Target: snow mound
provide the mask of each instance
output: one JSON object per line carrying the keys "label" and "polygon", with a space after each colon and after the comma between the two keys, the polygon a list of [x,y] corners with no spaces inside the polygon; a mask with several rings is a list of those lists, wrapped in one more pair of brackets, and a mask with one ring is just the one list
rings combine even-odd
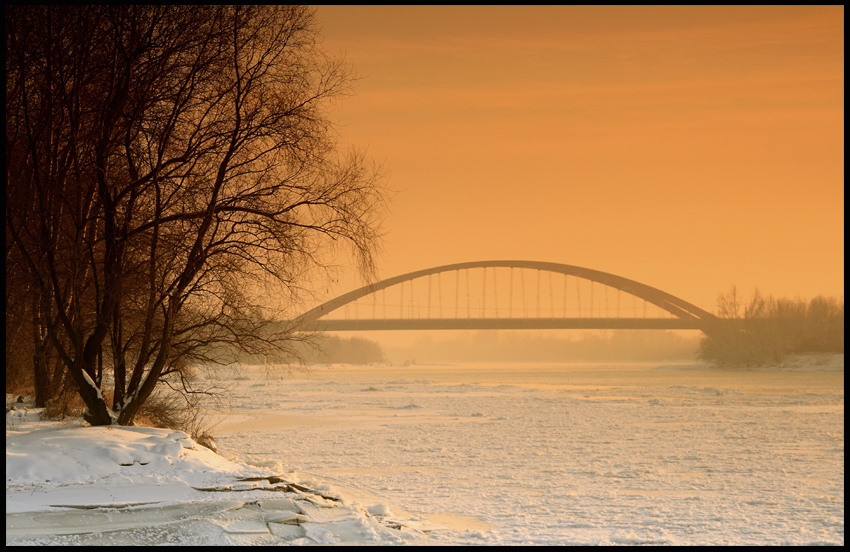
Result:
{"label": "snow mound", "polygon": [[298,476],[284,478],[267,469],[228,460],[195,442],[185,432],[145,427],[94,427],[37,420],[41,410],[24,408],[7,411],[6,454],[6,544],[173,544],[196,545],[223,544],[241,545],[310,544],[404,544],[427,540],[427,534],[412,521],[396,519],[385,505],[366,508],[346,503],[342,495],[325,484],[311,488],[296,482]]}
{"label": "snow mound", "polygon": [[64,485],[101,483],[114,484],[125,482],[164,484],[175,483],[186,483],[194,486],[206,484],[210,473],[233,475],[245,473],[245,467],[228,461],[196,443],[184,432],[153,428],[112,426],[100,427],[79,426],[52,427],[25,433],[6,434],[6,486],[45,483]]}

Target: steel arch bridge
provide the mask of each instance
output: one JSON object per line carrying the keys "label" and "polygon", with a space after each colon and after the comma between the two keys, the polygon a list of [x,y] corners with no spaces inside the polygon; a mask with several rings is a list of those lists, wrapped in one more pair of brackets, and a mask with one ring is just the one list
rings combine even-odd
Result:
{"label": "steel arch bridge", "polygon": [[[498,260],[457,263],[407,273],[367,285],[326,302],[302,314],[292,321],[293,330],[305,332],[332,331],[421,330],[481,329],[625,329],[700,330],[708,334],[722,323],[721,319],[697,306],[656,288],[613,274],[577,266],[547,262],[512,260]],[[351,318],[335,319],[327,315],[340,311],[366,297],[375,297],[391,286],[400,286],[403,297],[405,283],[409,283],[412,295],[413,281],[428,278],[428,316]],[[537,271],[538,279],[537,296],[538,316],[513,316],[514,269]],[[493,269],[493,281],[496,277],[495,269],[510,269],[509,316],[500,316],[497,305],[494,315],[486,316],[486,285],[487,269]],[[432,310],[431,276],[455,272],[455,317],[429,316]],[[468,308],[465,316],[458,315],[461,270],[467,274],[467,301],[469,296],[469,271],[483,269],[484,299],[479,310],[482,315],[473,317],[472,310]],[[562,275],[564,279],[563,308],[560,316],[552,315],[553,308],[549,307],[550,316],[539,316],[541,296],[540,276],[548,272],[550,280],[549,291],[551,300],[553,295],[552,274]],[[590,285],[590,301],[584,300],[584,312],[578,307],[578,317],[567,309],[567,277],[576,278],[576,292],[580,301],[582,281]],[[621,316],[620,297],[622,293],[644,302],[644,316]],[[601,284],[605,293],[606,315],[595,315],[601,309],[593,305],[593,284]],[[611,288],[617,292],[617,311],[614,317],[607,311],[608,292]],[[665,316],[646,317],[646,304],[652,305]],[[494,294],[494,301],[498,305],[499,298]]]}

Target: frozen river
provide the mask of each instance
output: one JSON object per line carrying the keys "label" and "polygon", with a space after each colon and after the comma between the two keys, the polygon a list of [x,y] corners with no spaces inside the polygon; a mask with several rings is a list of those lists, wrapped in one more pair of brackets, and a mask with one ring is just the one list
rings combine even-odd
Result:
{"label": "frozen river", "polygon": [[780,369],[733,371],[691,365],[603,364],[316,367],[263,377],[261,367],[235,377],[232,411],[213,431],[225,456],[328,483],[353,500],[442,525],[447,530],[431,533],[436,542],[448,544],[645,544],[687,545],[844,544],[844,380],[842,355],[839,364],[800,363]]}

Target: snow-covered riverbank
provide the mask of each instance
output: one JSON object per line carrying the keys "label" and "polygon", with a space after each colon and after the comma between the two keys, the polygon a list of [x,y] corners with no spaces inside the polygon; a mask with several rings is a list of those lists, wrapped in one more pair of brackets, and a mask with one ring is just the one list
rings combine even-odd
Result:
{"label": "snow-covered riverbank", "polygon": [[233,385],[232,405],[215,429],[221,456],[199,446],[180,432],[146,428],[93,428],[38,420],[37,412],[23,407],[7,414],[7,544],[109,544],[113,543],[188,544],[348,543],[361,544],[844,544],[844,446],[843,357],[796,358],[779,368],[736,371],[693,365],[604,365],[324,366],[267,378],[262,367],[249,367],[227,376]]}
{"label": "snow-covered riverbank", "polygon": [[[139,427],[83,427],[79,422],[60,424],[38,420],[38,411],[23,407],[7,414],[6,455],[6,544],[274,544],[282,541],[296,544],[367,543],[414,543],[426,537],[414,521],[397,520],[385,505],[356,503],[346,499],[330,487],[300,480],[296,474],[277,475],[268,470],[228,460],[197,444],[183,432]],[[427,531],[432,524],[418,524]]]}

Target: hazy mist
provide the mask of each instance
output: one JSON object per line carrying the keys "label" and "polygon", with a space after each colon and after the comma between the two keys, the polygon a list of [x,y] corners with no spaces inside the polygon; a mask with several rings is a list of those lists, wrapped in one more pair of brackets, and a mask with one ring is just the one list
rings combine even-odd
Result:
{"label": "hazy mist", "polygon": [[701,336],[700,332],[682,332],[635,330],[614,330],[606,332],[570,332],[564,335],[517,331],[464,331],[449,339],[437,340],[427,336],[423,336],[408,346],[387,346],[383,348],[385,358],[391,362],[398,363],[502,362],[641,361],[685,360],[693,359]]}

